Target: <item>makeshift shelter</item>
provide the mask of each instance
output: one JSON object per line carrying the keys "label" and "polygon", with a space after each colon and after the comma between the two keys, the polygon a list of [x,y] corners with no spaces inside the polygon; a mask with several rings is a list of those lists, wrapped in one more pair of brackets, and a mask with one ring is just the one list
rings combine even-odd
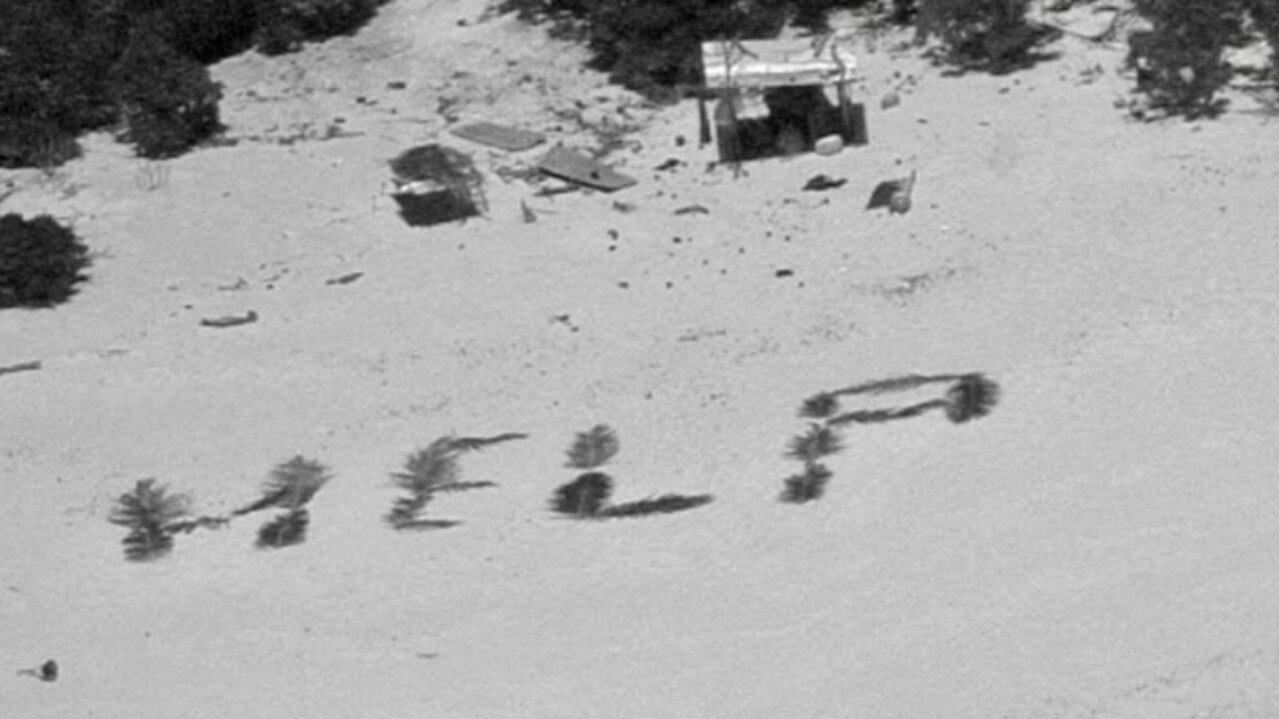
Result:
{"label": "makeshift shelter", "polygon": [[390,161],[395,189],[393,196],[399,205],[401,217],[411,226],[426,226],[480,215],[485,206],[482,190],[482,178],[466,155],[456,150],[435,144],[411,148]]}
{"label": "makeshift shelter", "polygon": [[[714,115],[715,134],[721,161],[732,162],[780,154],[793,154],[814,150],[823,138],[838,137],[845,144],[866,144],[867,136],[864,105],[852,103],[848,94],[857,60],[833,35],[818,39],[731,41],[714,41],[702,43],[702,62],[705,85],[709,95],[717,100]],[[703,104],[704,137],[710,124]]]}

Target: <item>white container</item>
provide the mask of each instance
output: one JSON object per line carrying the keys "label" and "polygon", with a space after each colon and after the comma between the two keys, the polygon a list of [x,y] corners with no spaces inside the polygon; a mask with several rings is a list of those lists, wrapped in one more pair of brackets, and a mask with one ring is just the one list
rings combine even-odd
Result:
{"label": "white container", "polygon": [[841,151],[844,145],[843,139],[839,135],[831,134],[823,137],[817,140],[814,146],[814,150],[818,155],[827,156],[835,155]]}

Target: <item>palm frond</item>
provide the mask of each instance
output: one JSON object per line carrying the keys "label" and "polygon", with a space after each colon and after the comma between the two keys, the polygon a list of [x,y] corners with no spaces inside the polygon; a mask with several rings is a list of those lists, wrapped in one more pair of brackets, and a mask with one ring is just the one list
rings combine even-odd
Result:
{"label": "palm frond", "polygon": [[529,435],[522,433],[505,433],[489,437],[456,437],[451,440],[452,446],[459,451],[469,451],[478,450],[491,445],[519,439],[525,439]]}
{"label": "palm frond", "polygon": [[600,517],[611,518],[627,518],[644,516],[661,513],[672,513],[692,509],[710,503],[713,499],[711,494],[695,495],[666,494],[657,497],[653,497],[606,507],[600,513]]}
{"label": "palm frond", "polygon": [[260,527],[256,544],[260,548],[279,548],[298,544],[304,541],[309,523],[309,514],[306,509],[298,508],[284,513]]}
{"label": "palm frond", "polygon": [[578,433],[574,442],[568,453],[568,459],[567,466],[575,469],[588,470],[600,467],[612,458],[619,450],[619,441],[614,430],[607,425],[601,424],[586,432]]}
{"label": "palm frond", "polygon": [[828,480],[833,476],[831,471],[823,465],[815,463],[811,463],[805,466],[805,472],[788,477],[785,481],[785,487],[779,498],[782,502],[795,503],[803,503],[816,500],[822,497]]}
{"label": "palm frond", "polygon": [[154,527],[162,528],[175,522],[188,515],[190,503],[189,496],[184,494],[170,494],[164,485],[156,485],[154,477],[137,481],[133,490],[123,494],[118,498],[108,517],[108,522],[133,529]]}
{"label": "palm frond", "polygon": [[433,497],[432,493],[428,492],[410,494],[410,496],[397,498],[394,502],[392,508],[386,516],[386,521],[397,529],[404,528],[418,521],[418,516]]}
{"label": "palm frond", "polygon": [[996,383],[980,374],[964,375],[946,394],[946,415],[952,422],[959,423],[986,416],[999,401],[1000,391]]}
{"label": "palm frond", "polygon": [[391,475],[398,487],[414,493],[423,493],[432,491],[457,482],[460,471],[457,462],[458,453],[452,437],[440,437],[426,447],[413,453],[406,459],[403,471]]}
{"label": "palm frond", "polygon": [[799,417],[819,420],[828,418],[836,412],[839,404],[836,395],[829,393],[823,392],[805,399],[799,411]]}
{"label": "palm frond", "polygon": [[299,510],[310,501],[314,496],[331,478],[329,471],[323,464],[299,455],[276,466],[269,477],[264,483],[262,497],[253,503],[232,512],[233,515],[240,515],[272,507],[278,507],[291,511]]}
{"label": "palm frond", "polygon": [[786,456],[807,463],[811,463],[823,457],[835,454],[843,449],[842,441],[835,429],[827,425],[814,423],[810,423],[809,429],[805,433],[793,437],[788,444]]}
{"label": "palm frond", "polygon": [[140,528],[134,530],[123,540],[125,557],[131,561],[144,561],[156,559],[165,555],[173,548],[174,542],[173,536],[166,532]]}
{"label": "palm frond", "polygon": [[906,375],[898,377],[872,381],[830,392],[831,395],[842,396],[860,394],[879,394],[911,390],[929,384],[951,382],[957,379],[962,375]]}
{"label": "palm frond", "polygon": [[874,410],[857,410],[841,414],[829,419],[828,423],[833,426],[840,426],[853,423],[862,424],[868,424],[879,423],[915,417],[933,409],[944,408],[949,404],[946,400],[930,400],[904,407]]}
{"label": "palm frond", "polygon": [[612,480],[608,475],[598,472],[589,472],[580,476],[575,480],[558,488],[552,502],[552,509],[557,512],[572,515],[580,518],[598,515],[605,505],[612,490]]}

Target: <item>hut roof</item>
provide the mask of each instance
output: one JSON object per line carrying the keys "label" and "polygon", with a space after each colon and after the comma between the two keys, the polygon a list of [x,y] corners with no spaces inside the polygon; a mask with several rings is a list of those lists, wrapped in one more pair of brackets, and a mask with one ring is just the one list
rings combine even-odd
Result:
{"label": "hut roof", "polygon": [[703,42],[702,47],[702,60],[705,83],[708,88],[715,89],[738,87],[769,87],[828,84],[849,80],[849,74],[856,66],[856,57],[833,36],[817,39],[718,41]]}

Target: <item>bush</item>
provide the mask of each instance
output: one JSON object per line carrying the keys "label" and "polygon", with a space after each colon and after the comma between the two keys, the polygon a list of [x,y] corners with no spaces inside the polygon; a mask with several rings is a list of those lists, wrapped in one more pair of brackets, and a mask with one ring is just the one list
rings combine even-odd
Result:
{"label": "bush", "polygon": [[330,37],[352,33],[376,15],[377,8],[387,0],[262,0],[257,19],[258,27],[254,40],[255,46],[264,54],[279,54],[295,50],[305,41],[326,39]]}
{"label": "bush", "polygon": [[66,301],[75,292],[74,284],[84,279],[82,272],[90,263],[87,249],[71,230],[60,225],[52,218],[46,215],[28,221],[16,214],[7,214],[0,218],[0,309],[19,306],[46,307]]}
{"label": "bush", "polygon": [[84,130],[104,127],[124,120],[126,139],[134,143],[143,157],[162,158],[182,153],[219,130],[217,103],[220,93],[203,66],[258,44],[266,51],[281,52],[297,47],[302,41],[349,33],[367,21],[386,0],[0,0],[0,166],[49,166],[75,156],[73,137]]}
{"label": "bush", "polygon": [[63,129],[55,122],[13,118],[0,116],[0,167],[14,168],[27,167],[51,168],[81,155],[81,149],[73,134]]}
{"label": "bush", "polygon": [[248,49],[251,45],[254,34],[259,25],[259,13],[267,4],[259,0],[165,0],[156,9],[138,14],[137,23],[156,23],[167,42],[181,53],[202,63],[212,63]]}
{"label": "bush", "polygon": [[[1027,33],[1026,14],[1029,0],[918,0],[915,16],[918,40],[924,41],[933,36],[940,38],[952,60],[964,64],[986,61],[1001,63],[1018,60],[1028,48],[1028,41],[1032,39]],[[901,15],[909,15],[910,7],[899,5],[897,12]]]}
{"label": "bush", "polygon": [[1240,38],[1243,30],[1244,8],[1242,0],[1136,0],[1137,11],[1151,22],[1152,30],[1132,33],[1129,38],[1128,64],[1139,72],[1137,90],[1149,96],[1151,107],[1168,113],[1192,118],[1217,114],[1225,104],[1217,100],[1216,94],[1231,78],[1231,69],[1223,58],[1223,52],[1230,43]]}
{"label": "bush", "polygon": [[1257,30],[1266,38],[1271,50],[1271,73],[1279,62],[1279,0],[1243,0]]}
{"label": "bush", "polygon": [[134,144],[139,156],[155,159],[179,155],[220,130],[217,102],[221,95],[221,87],[211,80],[207,69],[197,61],[180,53],[165,40],[163,27],[154,22],[134,27],[128,45],[111,74],[111,87],[126,124],[124,139]]}
{"label": "bush", "polygon": [[791,4],[793,15],[790,21],[795,25],[817,31],[821,31],[829,29],[827,17],[830,12],[840,9],[855,9],[869,4],[869,0],[792,0]]}

